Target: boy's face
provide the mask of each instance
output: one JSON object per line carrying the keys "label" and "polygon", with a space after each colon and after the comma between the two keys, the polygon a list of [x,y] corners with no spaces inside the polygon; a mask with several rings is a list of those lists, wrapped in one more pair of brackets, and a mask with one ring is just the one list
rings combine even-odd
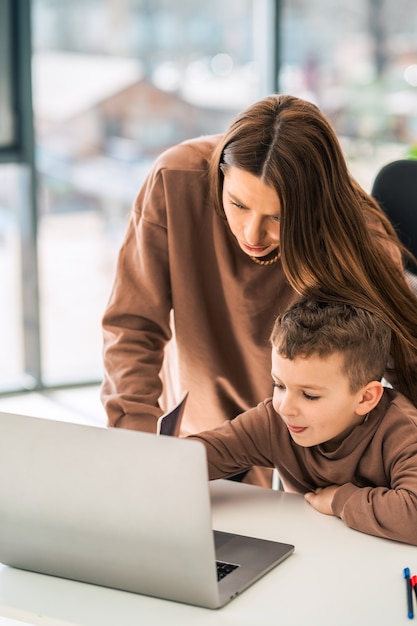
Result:
{"label": "boy's face", "polygon": [[308,447],[329,442],[326,447],[331,451],[357,425],[363,421],[364,415],[355,412],[363,395],[363,388],[352,394],[349,385],[349,380],[343,369],[343,357],[341,353],[334,353],[324,358],[314,355],[307,357],[298,357],[293,360],[280,356],[274,348],[272,354],[272,376],[274,384],[273,407],[280,415],[286,425],[293,440],[300,446]]}

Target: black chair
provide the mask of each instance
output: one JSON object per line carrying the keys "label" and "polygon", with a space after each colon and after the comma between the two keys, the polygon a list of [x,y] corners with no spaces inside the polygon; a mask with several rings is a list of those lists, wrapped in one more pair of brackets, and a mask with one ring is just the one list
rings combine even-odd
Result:
{"label": "black chair", "polygon": [[[392,162],[382,167],[375,178],[372,188],[371,194],[378,202],[391,221],[397,232],[402,243],[417,257],[417,160],[400,159]],[[406,265],[407,273],[417,274],[417,265],[407,260]],[[417,281],[417,276],[410,276],[411,282]]]}

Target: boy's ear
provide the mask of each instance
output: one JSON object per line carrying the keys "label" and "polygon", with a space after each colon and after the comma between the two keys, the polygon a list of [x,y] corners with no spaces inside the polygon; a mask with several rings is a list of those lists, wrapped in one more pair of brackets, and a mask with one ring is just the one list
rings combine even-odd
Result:
{"label": "boy's ear", "polygon": [[383,385],[378,381],[371,381],[364,387],[362,389],[360,393],[360,399],[357,406],[356,411],[359,415],[365,415],[374,408],[378,403],[383,393],[384,389]]}

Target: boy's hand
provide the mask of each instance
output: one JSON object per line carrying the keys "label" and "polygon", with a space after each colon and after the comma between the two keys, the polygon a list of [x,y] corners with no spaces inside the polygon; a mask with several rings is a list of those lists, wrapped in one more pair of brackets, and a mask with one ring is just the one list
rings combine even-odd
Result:
{"label": "boy's hand", "polygon": [[314,492],[310,492],[306,493],[304,497],[307,502],[314,508],[318,511],[324,514],[330,515],[334,515],[332,508],[332,503],[334,495],[337,490],[340,487],[336,485],[332,485],[325,488],[319,488]]}

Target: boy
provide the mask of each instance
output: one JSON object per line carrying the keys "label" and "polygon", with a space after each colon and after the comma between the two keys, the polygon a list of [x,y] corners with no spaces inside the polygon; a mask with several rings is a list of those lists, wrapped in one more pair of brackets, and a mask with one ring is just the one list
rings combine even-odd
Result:
{"label": "boy", "polygon": [[210,480],[230,476],[254,466],[276,467],[286,491],[305,494],[305,499],[319,512],[340,517],[348,526],[369,534],[417,545],[417,409],[402,395],[391,389],[384,388],[381,381],[389,357],[391,332],[377,315],[346,304],[318,302],[304,299],[294,305],[276,321],[271,337],[273,396],[216,429],[191,436],[206,445]]}

